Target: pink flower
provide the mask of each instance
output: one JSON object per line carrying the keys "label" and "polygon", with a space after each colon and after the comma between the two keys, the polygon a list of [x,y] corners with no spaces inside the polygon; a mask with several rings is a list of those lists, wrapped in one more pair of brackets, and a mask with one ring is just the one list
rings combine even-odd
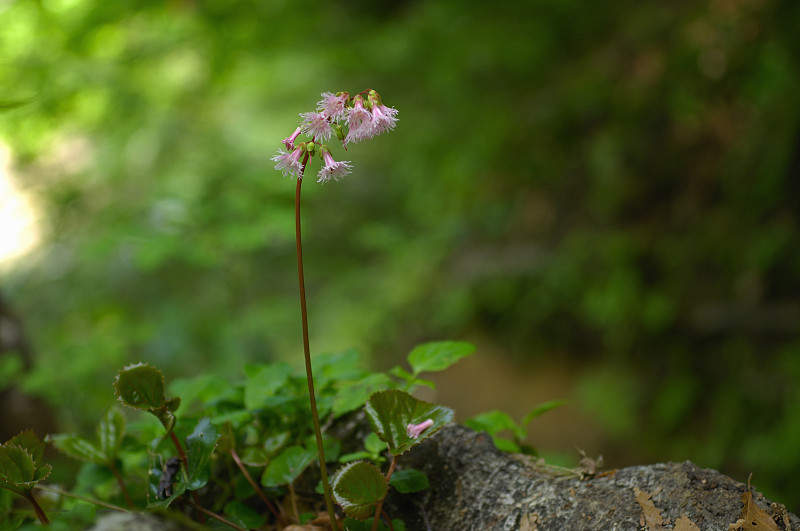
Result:
{"label": "pink flower", "polygon": [[275,169],[281,171],[285,176],[290,177],[295,176],[302,179],[302,172],[303,168],[300,159],[301,154],[305,151],[304,147],[300,146],[289,153],[279,150],[278,154],[270,159],[276,162]]}
{"label": "pink flower", "polygon": [[397,120],[396,118],[397,110],[393,108],[389,108],[380,103],[373,104],[372,113],[372,124],[373,134],[377,135],[383,132],[395,129]]}
{"label": "pink flower", "polygon": [[326,147],[321,150],[325,165],[318,173],[318,182],[326,182],[332,179],[336,181],[350,173],[351,165],[346,161],[338,162],[334,160],[330,152]]}
{"label": "pink flower", "polygon": [[326,112],[309,112],[300,114],[304,121],[301,124],[301,128],[304,132],[313,136],[319,137],[319,139],[326,140],[330,138],[333,132]]}
{"label": "pink flower", "polygon": [[295,149],[294,142],[301,133],[302,132],[301,127],[297,127],[293,134],[286,138],[281,141],[286,147],[286,149],[292,151]]}
{"label": "pink flower", "polygon": [[434,423],[432,419],[428,419],[419,424],[415,424],[411,423],[407,425],[407,435],[410,437],[415,439],[420,437],[421,433],[428,428],[432,427]]}
{"label": "pink flower", "polygon": [[317,109],[326,114],[334,121],[345,118],[346,104],[349,98],[349,94],[346,92],[335,94],[328,92],[322,93],[323,99],[318,102]]}
{"label": "pink flower", "polygon": [[359,95],[354,98],[353,108],[348,110],[347,119],[347,123],[349,127],[348,133],[345,139],[345,143],[356,143],[362,140],[370,138],[374,136],[372,118],[372,114],[363,107],[363,98]]}

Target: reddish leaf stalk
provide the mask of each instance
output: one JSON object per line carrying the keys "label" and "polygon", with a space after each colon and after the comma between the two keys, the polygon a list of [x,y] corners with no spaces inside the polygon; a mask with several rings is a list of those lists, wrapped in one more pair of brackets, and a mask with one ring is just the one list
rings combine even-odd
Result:
{"label": "reddish leaf stalk", "polygon": [[[378,526],[380,521],[380,517],[383,511],[382,510],[383,503],[385,499],[385,497],[377,502],[375,517],[373,522],[372,531],[377,531]],[[398,455],[394,455],[391,462],[390,466],[387,472],[385,477],[385,481],[388,487],[391,477],[396,467],[398,459]],[[391,528],[391,520],[389,520],[387,515],[387,519],[389,522],[390,530]]]}
{"label": "reddish leaf stalk", "polygon": [[275,517],[278,523],[281,528],[285,527],[287,524],[285,520],[275,507],[273,503],[269,500],[250,475],[243,463],[234,449],[231,449],[230,453],[236,464],[248,482]]}
{"label": "reddish leaf stalk", "polygon": [[32,504],[35,513],[38,518],[43,525],[49,525],[50,522],[46,514],[42,508],[38,503],[35,498],[32,491],[23,496]]}
{"label": "reddish leaf stalk", "polygon": [[316,440],[322,481],[326,506],[329,517],[334,528],[336,527],[336,514],[333,506],[331,489],[328,478],[322,437],[313,381],[309,340],[306,298],[303,269],[301,230],[300,204],[302,179],[310,155],[306,153],[303,160],[300,176],[297,180],[295,203],[296,241],[300,303],[305,364],[312,418]]}
{"label": "reddish leaf stalk", "polygon": [[110,469],[115,477],[121,489],[123,495],[125,499],[127,505],[129,509],[133,509],[134,505],[129,493],[125,485],[122,477],[115,464],[113,459],[109,461],[108,465]]}

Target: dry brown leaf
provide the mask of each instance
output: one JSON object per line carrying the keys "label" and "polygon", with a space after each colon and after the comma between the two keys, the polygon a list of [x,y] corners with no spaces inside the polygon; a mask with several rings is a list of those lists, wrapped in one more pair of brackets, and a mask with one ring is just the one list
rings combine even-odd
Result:
{"label": "dry brown leaf", "polygon": [[646,525],[649,531],[659,531],[664,530],[664,520],[659,509],[657,509],[651,499],[654,496],[660,492],[660,489],[655,493],[651,495],[646,492],[634,487],[634,492],[636,501],[642,508],[643,513],[641,519],[642,525]]}
{"label": "dry brown leaf", "polygon": [[771,516],[757,506],[753,499],[750,486],[750,481],[751,477],[749,477],[746,491],[741,497],[743,505],[742,512],[742,516],[736,523],[729,525],[729,531],[734,531],[743,530],[748,531],[752,530],[763,531],[779,531],[779,528]]}
{"label": "dry brown leaf", "polygon": [[521,517],[519,531],[538,531],[538,514],[534,513],[526,513]]}
{"label": "dry brown leaf", "polygon": [[685,515],[684,515],[676,520],[675,525],[673,531],[700,531],[700,528],[690,519]]}

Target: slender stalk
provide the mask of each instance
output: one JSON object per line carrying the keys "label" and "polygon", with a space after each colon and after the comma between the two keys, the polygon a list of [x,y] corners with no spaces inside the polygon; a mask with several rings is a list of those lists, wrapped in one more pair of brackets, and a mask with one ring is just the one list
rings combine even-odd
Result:
{"label": "slender stalk", "polygon": [[129,509],[133,509],[134,505],[129,493],[125,485],[122,477],[115,464],[113,459],[108,462],[109,467],[116,479],[121,489],[123,495],[125,499],[127,505]]}
{"label": "slender stalk", "polygon": [[[380,517],[382,513],[382,508],[385,497],[380,500],[377,503],[375,516],[373,522],[372,531],[377,531],[378,526],[380,521]],[[392,475],[396,467],[399,455],[394,455],[391,462],[390,466],[385,477],[385,481],[388,486]],[[391,529],[391,520],[389,520],[390,524],[389,524]]]}
{"label": "slender stalk", "polygon": [[199,512],[212,518],[217,520],[222,523],[238,531],[247,531],[247,529],[243,528],[219,515],[209,510],[194,502],[189,501],[189,505]]}
{"label": "slender stalk", "polygon": [[128,512],[126,509],[116,505],[101,501],[96,499],[90,498],[57,488],[53,487],[47,487],[40,485],[36,485],[36,488],[49,492],[53,492],[62,496],[70,497],[76,499],[95,505],[123,513]]}
{"label": "slender stalk", "polygon": [[230,453],[236,464],[248,482],[275,517],[280,527],[282,528],[286,526],[286,522],[282,515],[278,512],[273,503],[269,500],[250,475],[243,463],[234,449],[230,449]]}
{"label": "slender stalk", "polygon": [[35,513],[40,521],[44,525],[49,525],[50,522],[46,514],[37,501],[34,496],[32,491],[23,496],[32,504]]}
{"label": "slender stalk", "polygon": [[[336,529],[337,525],[336,514],[333,506],[331,490],[328,477],[319,417],[317,409],[313,380],[309,340],[307,311],[303,269],[300,204],[302,177],[298,177],[297,181],[295,203],[296,239],[301,316],[305,364],[309,395],[310,405],[317,446],[322,481],[326,506],[332,526]],[[306,152],[302,166],[301,175],[304,173],[309,156]]]}

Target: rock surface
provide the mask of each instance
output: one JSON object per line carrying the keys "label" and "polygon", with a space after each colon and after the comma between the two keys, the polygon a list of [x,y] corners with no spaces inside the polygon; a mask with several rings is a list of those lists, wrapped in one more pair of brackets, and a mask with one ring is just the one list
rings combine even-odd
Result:
{"label": "rock surface", "polygon": [[[637,466],[588,476],[545,465],[525,456],[504,453],[495,448],[489,436],[455,424],[444,429],[401,458],[400,465],[420,469],[428,475],[432,488],[422,493],[389,496],[387,507],[391,515],[403,519],[409,530],[509,531],[654,530],[660,529],[728,531],[731,525],[736,529],[768,529],[763,525],[749,527],[742,521],[743,496],[748,486],[715,471],[701,468],[690,462]],[[776,523],[774,529],[800,531],[800,519],[754,491],[752,501]]]}

